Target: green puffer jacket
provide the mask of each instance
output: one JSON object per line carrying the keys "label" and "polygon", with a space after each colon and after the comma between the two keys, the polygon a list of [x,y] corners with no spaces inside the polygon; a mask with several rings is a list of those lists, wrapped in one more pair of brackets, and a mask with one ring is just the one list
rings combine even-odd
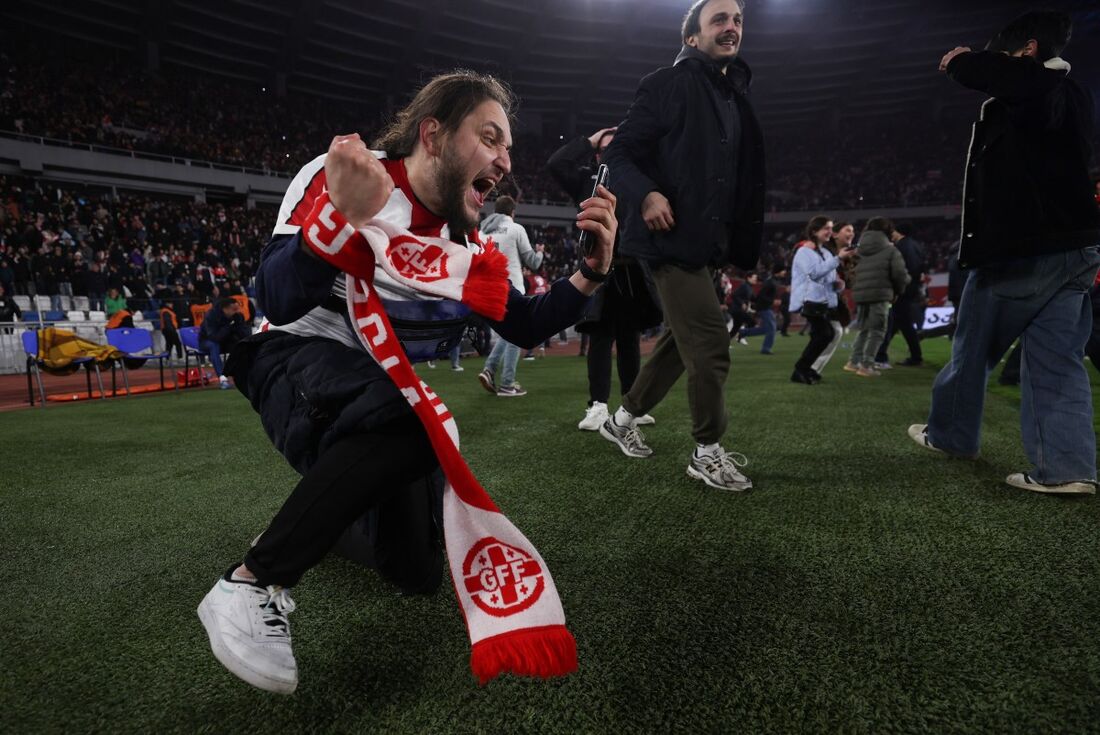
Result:
{"label": "green puffer jacket", "polygon": [[892,301],[903,292],[910,279],[906,269],[903,256],[883,232],[871,231],[863,234],[859,241],[858,258],[854,269],[852,290],[855,303],[860,304]]}

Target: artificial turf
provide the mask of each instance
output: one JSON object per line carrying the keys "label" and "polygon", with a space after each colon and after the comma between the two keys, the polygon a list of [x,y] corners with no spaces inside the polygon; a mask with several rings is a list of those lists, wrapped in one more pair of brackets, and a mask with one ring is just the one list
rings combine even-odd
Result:
{"label": "artificial turf", "polygon": [[867,379],[841,372],[843,349],[814,388],[787,382],[803,338],[779,339],[775,357],[735,345],[727,398],[731,419],[726,445],[748,456],[756,490],[742,495],[711,490],[685,476],[690,425],[682,383],[653,413],[658,422],[646,432],[656,455],[632,461],[596,434],[576,430],[586,397],[583,359],[565,356],[520,364],[519,376],[530,395],[509,401],[487,395],[475,381],[481,360],[466,360],[466,372],[421,371],[459,419],[465,456],[503,510],[537,546],[551,568],[579,648],[580,670],[551,683],[503,677],[481,688],[470,675],[465,629],[449,586],[433,597],[400,597],[371,572],[334,557],[322,562],[293,592],[299,610],[290,616],[302,683],[290,698],[262,693],[233,678],[214,660],[194,608],[216,578],[266,524],[297,478],[266,440],[247,402],[236,392],[210,390],[0,414],[0,571],[0,729],[6,732],[554,732],[1080,732],[1100,729],[1100,557],[1096,552],[1100,500],[1036,496],[1003,485],[1006,473],[1026,469],[1013,390],[990,391],[980,461],[947,460],[915,447],[904,430],[925,417],[931,381],[949,346],[943,338],[926,344],[928,365]]}

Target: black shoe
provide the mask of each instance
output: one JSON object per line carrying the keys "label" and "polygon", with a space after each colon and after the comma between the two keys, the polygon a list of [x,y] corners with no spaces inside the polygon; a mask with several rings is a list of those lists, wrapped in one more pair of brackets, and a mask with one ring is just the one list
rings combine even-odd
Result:
{"label": "black shoe", "polygon": [[814,384],[820,383],[822,380],[822,375],[815,370],[811,368],[808,372],[809,376],[812,380]]}
{"label": "black shoe", "polygon": [[816,381],[814,380],[812,376],[797,369],[795,369],[790,378],[791,382],[804,384],[807,385],[814,385]]}
{"label": "black shoe", "polygon": [[911,357],[904,360],[897,364],[901,366],[923,366],[923,360],[918,358],[913,358]]}

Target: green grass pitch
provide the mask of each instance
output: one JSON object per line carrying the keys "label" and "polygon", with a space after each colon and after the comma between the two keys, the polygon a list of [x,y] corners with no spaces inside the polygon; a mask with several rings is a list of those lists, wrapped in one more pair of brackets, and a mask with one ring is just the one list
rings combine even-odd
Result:
{"label": "green grass pitch", "polygon": [[291,617],[301,681],[297,694],[284,698],[254,690],[227,673],[213,658],[194,608],[216,578],[264,527],[297,478],[267,442],[251,409],[235,390],[125,399],[0,414],[0,729],[7,733],[330,732],[632,733],[637,732],[1079,732],[1100,730],[1100,500],[1039,497],[1003,485],[1004,475],[1027,468],[1020,444],[1016,390],[990,389],[980,461],[947,460],[916,448],[904,430],[926,416],[931,382],[950,345],[944,338],[927,343],[929,364],[867,380],[842,372],[843,348],[815,388],[787,382],[803,338],[779,339],[773,358],[735,345],[727,394],[731,420],[726,445],[749,456],[754,492],[732,495],[709,489],[684,474],[691,443],[683,382],[654,413],[658,423],[647,431],[654,457],[630,461],[597,435],[576,430],[587,397],[583,360],[570,356],[520,363],[518,378],[531,394],[505,401],[486,394],[475,381],[481,360],[466,360],[466,372],[421,371],[458,418],[467,460],[503,510],[535,543],[552,569],[579,650],[580,672],[548,683],[504,677],[479,688],[468,669],[469,642],[450,587],[431,598],[400,597],[370,572],[333,557],[312,570],[293,593],[299,608]]}

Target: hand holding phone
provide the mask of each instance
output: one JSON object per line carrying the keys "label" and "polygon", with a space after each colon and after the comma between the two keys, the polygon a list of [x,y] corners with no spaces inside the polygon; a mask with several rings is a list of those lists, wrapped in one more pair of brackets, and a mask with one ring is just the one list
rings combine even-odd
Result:
{"label": "hand holding phone", "polygon": [[[578,250],[582,257],[589,257],[595,242],[595,237],[586,231],[582,230],[578,240]],[[609,170],[607,164],[600,164],[595,175],[595,182],[591,193],[590,198],[597,196],[599,186],[607,187],[607,183],[609,176]]]}

